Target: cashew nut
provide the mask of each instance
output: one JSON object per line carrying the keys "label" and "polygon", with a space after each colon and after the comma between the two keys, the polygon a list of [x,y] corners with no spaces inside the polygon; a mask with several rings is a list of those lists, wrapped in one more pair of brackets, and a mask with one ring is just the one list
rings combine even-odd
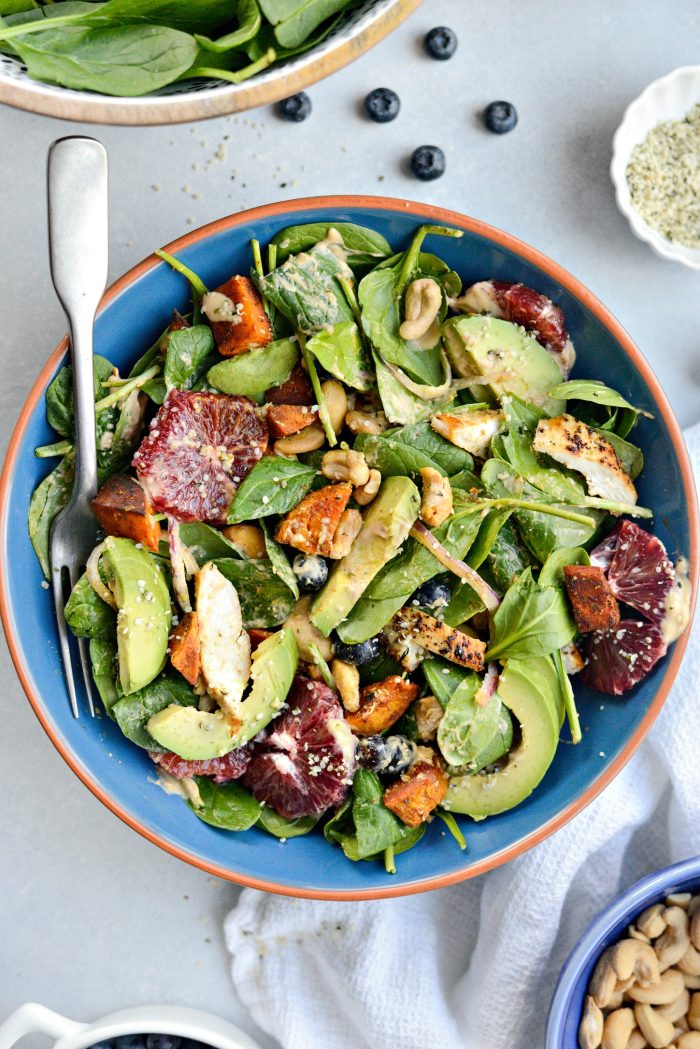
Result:
{"label": "cashew nut", "polygon": [[665,902],[668,906],[678,906],[687,911],[692,898],[692,894],[688,892],[683,893],[677,893],[668,895]]}
{"label": "cashew nut", "polygon": [[293,455],[317,450],[325,444],[326,437],[320,422],[315,422],[298,433],[277,440],[274,445],[274,451],[282,455]]}
{"label": "cashew nut", "polygon": [[334,481],[349,481],[355,486],[363,486],[369,481],[370,471],[362,452],[339,449],[325,452],[321,462],[321,472],[328,479]]}
{"label": "cashew nut", "polygon": [[340,694],[344,709],[350,712],[358,711],[360,704],[359,672],[356,666],[334,657],[331,663],[331,671],[336,686]]}
{"label": "cashew nut", "polygon": [[588,994],[585,998],[582,1017],[578,1032],[578,1042],[580,1049],[597,1049],[601,1046],[604,1027],[604,1021],[603,1014],[592,996]]}
{"label": "cashew nut", "polygon": [[678,1049],[700,1049],[700,1031],[690,1031],[682,1034],[679,1038],[677,1044]]}
{"label": "cashew nut", "polygon": [[343,427],[348,407],[347,395],[342,384],[336,380],[328,380],[321,384],[321,389],[323,394],[331,424],[336,435],[339,434]]}
{"label": "cashew nut", "polygon": [[429,742],[435,739],[438,727],[444,715],[442,706],[433,695],[427,695],[416,701],[413,708],[418,736],[421,741]]}
{"label": "cashew nut", "polygon": [[421,278],[411,282],[407,289],[405,297],[404,310],[405,319],[399,329],[400,336],[406,340],[418,339],[427,332],[439,314],[442,303],[442,292],[436,281],[431,278]]}
{"label": "cashew nut", "polygon": [[696,976],[689,974],[685,973],[683,974],[685,987],[690,990],[700,990],[700,976]]}
{"label": "cashew nut", "polygon": [[637,1025],[652,1049],[666,1049],[673,1039],[675,1030],[673,1023],[657,1013],[651,1005],[636,1003],[634,1007],[634,1013]]}
{"label": "cashew nut", "polygon": [[677,964],[679,970],[683,973],[687,973],[694,976],[700,976],[700,952],[691,944],[683,956]]}
{"label": "cashew nut", "polygon": [[687,1016],[689,1027],[696,1031],[700,1031],[700,993],[692,993],[690,1001],[690,1005]]}
{"label": "cashew nut", "polygon": [[687,910],[690,918],[692,918],[700,909],[700,893],[692,897]]}
{"label": "cashew nut", "polygon": [[602,1049],[626,1049],[630,1036],[636,1025],[635,1017],[632,1008],[622,1008],[609,1013],[604,1022]]}
{"label": "cashew nut", "polygon": [[674,1001],[658,1008],[658,1013],[671,1021],[675,1024],[686,1016],[689,1008],[690,1000],[690,995],[687,989],[684,988],[678,998]]}
{"label": "cashew nut", "polygon": [[261,559],[267,557],[264,535],[260,527],[247,524],[226,526],[222,531],[224,536],[241,549],[248,559]]}
{"label": "cashew nut", "polygon": [[346,425],[354,434],[365,433],[374,435],[378,435],[388,428],[388,422],[383,412],[371,413],[359,410],[351,410],[346,413],[345,421]]}
{"label": "cashew nut", "polygon": [[589,992],[598,1007],[602,1009],[607,1008],[611,999],[616,992],[617,974],[613,966],[611,958],[613,948],[608,948],[600,957],[594,969],[589,986]]}
{"label": "cashew nut", "polygon": [[648,1044],[644,1035],[640,1032],[638,1028],[635,1028],[630,1037],[627,1044],[626,1049],[647,1049]]}
{"label": "cashew nut", "polygon": [[681,907],[669,907],[664,910],[663,916],[667,926],[666,930],[656,942],[654,946],[658,959],[660,970],[663,971],[678,963],[686,952],[690,944],[688,916]]}
{"label": "cashew nut", "polygon": [[667,1005],[678,1000],[684,990],[683,975],[674,969],[669,969],[662,974],[658,982],[652,986],[640,984],[636,984],[628,989],[628,996],[635,1001],[645,1004],[658,1005]]}
{"label": "cashew nut", "polygon": [[369,474],[369,478],[365,484],[357,487],[353,491],[353,497],[359,506],[365,506],[372,502],[378,492],[382,482],[382,476],[379,470],[372,469]]}
{"label": "cashew nut", "polygon": [[362,517],[359,511],[355,509],[346,509],[341,516],[332,541],[329,557],[337,560],[347,555],[362,526]]}
{"label": "cashew nut", "polygon": [[323,659],[330,661],[333,656],[333,649],[332,642],[327,638],[311,623],[310,616],[312,598],[311,595],[305,595],[298,600],[285,622],[285,627],[291,629],[295,636],[299,650],[299,654],[302,660],[309,663],[313,663],[313,655],[310,649],[310,645],[315,645]]}
{"label": "cashew nut", "polygon": [[644,933],[634,925],[630,925],[628,928],[628,937],[649,944],[651,939]]}
{"label": "cashew nut", "polygon": [[[698,950],[700,950],[700,908],[694,909],[690,918],[689,933],[692,945]],[[696,897],[693,899],[700,899],[700,897]]]}
{"label": "cashew nut", "polygon": [[650,939],[655,939],[663,933],[666,927],[666,923],[662,916],[665,909],[664,904],[660,903],[648,908],[641,914],[636,923],[638,929]]}
{"label": "cashew nut", "polygon": [[443,523],[452,512],[453,506],[453,496],[449,480],[432,467],[423,467],[420,471],[422,482],[422,497],[420,515],[420,519],[431,528],[436,527]]}
{"label": "cashew nut", "polygon": [[649,944],[633,939],[625,939],[616,944],[612,949],[611,960],[618,979],[624,982],[633,976],[642,987],[658,984],[660,979],[658,959],[653,948]]}

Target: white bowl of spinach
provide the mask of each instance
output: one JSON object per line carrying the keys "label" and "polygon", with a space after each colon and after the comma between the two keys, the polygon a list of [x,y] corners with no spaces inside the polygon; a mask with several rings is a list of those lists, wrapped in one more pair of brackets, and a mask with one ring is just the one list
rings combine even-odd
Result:
{"label": "white bowl of spinach", "polygon": [[396,27],[421,0],[263,0],[198,0],[181,4],[178,0],[0,0],[0,102],[48,115],[89,122],[121,124],[165,124],[201,119],[243,110],[285,98],[348,63]]}

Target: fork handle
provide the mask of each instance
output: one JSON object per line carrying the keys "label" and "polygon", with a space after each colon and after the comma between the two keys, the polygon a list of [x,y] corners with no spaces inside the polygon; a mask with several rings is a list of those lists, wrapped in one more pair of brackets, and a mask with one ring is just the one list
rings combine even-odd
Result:
{"label": "fork handle", "polygon": [[95,314],[106,285],[108,252],[108,229],[107,154],[103,145],[92,138],[76,136],[57,140],[50,148],[48,159],[48,215],[51,276],[69,323],[75,412],[76,470],[72,501],[94,495],[97,489],[97,466],[93,364],[93,329]]}

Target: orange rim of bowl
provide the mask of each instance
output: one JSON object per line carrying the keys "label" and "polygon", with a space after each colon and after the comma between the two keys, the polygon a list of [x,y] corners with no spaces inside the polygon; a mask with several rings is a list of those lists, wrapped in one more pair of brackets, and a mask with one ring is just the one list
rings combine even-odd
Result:
{"label": "orange rim of bowl", "polygon": [[39,81],[22,82],[0,77],[0,102],[38,114],[68,120],[109,125],[140,126],[166,125],[213,118],[249,110],[279,101],[329,76],[367,52],[397,28],[420,4],[422,0],[393,0],[392,4],[375,18],[363,29],[297,68],[284,73],[284,66],[279,67],[281,75],[260,80],[252,79],[243,83],[169,96],[155,96],[149,100],[102,97],[85,92],[79,97],[66,93],[45,93]]}
{"label": "orange rim of bowl", "polygon": [[[105,806],[138,833],[174,856],[220,878],[257,889],[295,897],[344,900],[391,898],[448,886],[479,875],[508,862],[546,839],[586,807],[620,772],[649,731],[665,701],[681,663],[687,644],[689,627],[677,641],[652,704],[619,755],[582,794],[542,826],[485,859],[448,874],[434,876],[408,883],[361,890],[325,890],[292,887],[241,874],[207,861],[162,838],[140,823],[109,796],[65,746],[48,721],[40,696],[34,690],[21,653],[10,610],[4,548],[0,561],[0,613],[11,656],[25,693],[49,738],[71,769]],[[519,239],[481,221],[449,210],[402,199],[365,196],[316,196],[265,205],[214,221],[171,242],[166,250],[173,254],[213,235],[262,220],[306,210],[332,211],[353,208],[379,209],[424,218],[435,223],[455,226],[489,239],[534,264],[580,301],[617,340],[649,387],[670,434],[681,472],[688,511],[690,539],[689,559],[692,589],[691,622],[698,588],[700,528],[692,470],[679,426],[667,399],[653,371],[626,331],[592,292],[556,262]],[[68,345],[65,336],[43,367],[23,407],[11,439],[0,481],[0,535],[6,533],[10,482],[26,427]],[[126,273],[106,291],[99,312],[148,271],[164,263],[153,254]]]}

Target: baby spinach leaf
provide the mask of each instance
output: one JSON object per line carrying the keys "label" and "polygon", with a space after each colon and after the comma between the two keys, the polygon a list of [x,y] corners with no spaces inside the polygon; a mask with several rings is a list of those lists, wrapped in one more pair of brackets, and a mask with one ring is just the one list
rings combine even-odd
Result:
{"label": "baby spinach leaf", "polygon": [[644,467],[644,455],[638,447],[624,439],[616,433],[593,426],[593,429],[606,439],[612,445],[625,472],[634,480],[639,476]]}
{"label": "baby spinach leaf", "polygon": [[597,380],[580,379],[563,382],[550,390],[548,396],[557,399],[585,401],[601,405],[630,409],[636,413],[644,415],[649,418],[654,418],[650,412],[631,405],[621,394]]}
{"label": "baby spinach leaf", "polygon": [[561,548],[552,552],[543,565],[538,578],[539,587],[564,587],[565,579],[563,570],[565,565],[590,565],[590,559],[587,552],[582,547]]}
{"label": "baby spinach leaf", "polygon": [[501,526],[491,545],[487,558],[496,586],[501,592],[505,592],[526,567],[532,564],[532,557],[529,551],[522,541],[513,520],[509,517]]}
{"label": "baby spinach leaf", "polygon": [[110,0],[100,6],[91,20],[103,23],[153,23],[157,25],[171,27],[188,33],[197,32],[207,32],[227,23],[232,18],[231,0],[187,0],[186,5],[180,0]]}
{"label": "baby spinach leaf", "polygon": [[[444,622],[455,627],[465,623],[475,615],[485,609],[480,597],[466,581],[458,580],[453,589],[451,598],[442,615]],[[483,568],[480,574],[484,575]]]}
{"label": "baby spinach leaf", "polygon": [[470,550],[466,559],[471,568],[478,569],[489,555],[503,527],[509,519],[512,511],[506,508],[498,508],[488,511],[481,521],[478,534]]}
{"label": "baby spinach leaf", "polygon": [[343,321],[353,321],[352,312],[337,280],[338,276],[350,271],[332,252],[313,250],[290,256],[283,264],[264,277],[253,274],[253,278],[264,298],[283,314],[295,328],[308,336]]}
{"label": "baby spinach leaf", "polygon": [[13,14],[17,12],[23,12],[38,8],[37,0],[0,0],[0,16],[4,16]]}
{"label": "baby spinach leaf", "polygon": [[394,476],[408,476],[415,479],[423,467],[430,467],[436,469],[444,476],[445,472],[429,454],[389,435],[359,434],[354,443],[354,449],[363,452],[369,466],[379,470],[383,477]]}
{"label": "baby spinach leaf", "polygon": [[502,703],[496,692],[485,706],[475,702],[476,695],[482,683],[482,679],[476,673],[469,673],[461,682],[450,698],[446,706],[444,715],[438,727],[437,740],[441,752],[448,764],[457,766],[473,762],[491,743],[498,731]]}
{"label": "baby spinach leaf", "polygon": [[324,827],[324,834],[328,840],[341,845],[346,856],[353,861],[374,859],[382,854],[384,850],[393,846],[396,852],[404,851],[418,841],[424,830],[424,825],[412,831],[383,805],[383,788],[376,774],[367,770],[358,770],[353,780],[353,796]]}
{"label": "baby spinach leaf", "polygon": [[429,689],[444,709],[447,706],[453,694],[468,677],[471,672],[463,668],[437,657],[433,656],[426,659],[420,664]]}
{"label": "baby spinach leaf", "polygon": [[[202,522],[182,523],[179,526],[180,539],[189,549],[200,567],[208,561],[224,558],[242,558],[242,553],[236,545],[228,539],[217,529]],[[160,544],[160,554],[165,557],[169,557],[168,540],[163,538]]]}
{"label": "baby spinach leaf", "polygon": [[217,784],[209,777],[197,776],[196,780],[202,805],[194,805],[191,801],[187,802],[192,811],[204,822],[216,828],[232,831],[244,831],[255,825],[261,815],[262,805],[236,782]]}
{"label": "baby spinach leaf", "polygon": [[299,353],[297,342],[287,338],[271,342],[266,346],[252,349],[244,354],[221,361],[207,372],[207,382],[216,389],[226,394],[248,396],[259,402],[270,387],[280,385],[287,380],[298,360]]}
{"label": "baby spinach leaf", "polygon": [[317,472],[300,462],[278,456],[267,456],[259,460],[238,488],[229,511],[228,519],[229,525],[260,518],[274,514],[283,514],[295,507],[311,487]]}
{"label": "baby spinach leaf", "polygon": [[66,622],[76,637],[104,640],[110,640],[116,637],[116,612],[100,598],[88,581],[87,575],[83,574],[78,580],[69,597],[64,609]]}
{"label": "baby spinach leaf", "polygon": [[[147,399],[139,390],[132,390],[123,403],[120,409],[106,409],[97,415],[98,433],[98,472],[100,483],[113,474],[124,472],[128,467],[138,444],[142,429]],[[104,422],[106,427],[100,436],[100,426]],[[116,425],[113,421],[116,415]]]}
{"label": "baby spinach leaf", "polygon": [[163,674],[142,689],[120,699],[112,706],[111,711],[123,734],[137,745],[147,750],[159,753],[167,751],[152,738],[146,729],[146,724],[150,718],[172,704],[182,706],[198,706],[199,698],[181,675]]}
{"label": "baby spinach leaf", "polygon": [[391,439],[423,452],[431,458],[434,465],[440,472],[451,477],[463,470],[472,470],[474,465],[473,459],[469,452],[454,445],[432,429],[431,424],[428,421],[391,429],[380,435],[383,439]]}
{"label": "baby spinach leaf", "polygon": [[298,582],[282,546],[272,536],[268,523],[262,518],[261,525],[264,536],[266,550],[273,571],[286,585],[294,595],[295,599],[299,599],[299,589]]}
{"label": "baby spinach leaf", "polygon": [[292,838],[305,835],[315,828],[319,820],[320,816],[307,816],[289,820],[284,817],[268,806],[262,806],[257,825],[272,835],[278,838]]}
{"label": "baby spinach leaf", "polygon": [[40,34],[20,36],[13,39],[13,46],[26,66],[30,77],[77,89],[98,91],[103,94],[126,97],[142,95],[170,83],[192,66],[197,54],[197,45],[192,37],[175,29],[154,25],[115,25],[95,26],[64,25],[45,29]]}
{"label": "baby spinach leaf", "polygon": [[[65,365],[58,372],[46,390],[46,415],[50,426],[64,437],[70,438],[74,437],[74,406],[72,369],[70,365]],[[93,362],[93,380],[95,401],[99,400],[103,393],[102,382],[107,380],[113,370],[111,362],[102,356],[94,355]]]}
{"label": "baby spinach leaf", "polygon": [[341,236],[348,263],[352,268],[375,264],[393,253],[391,247],[384,237],[373,229],[352,223],[319,222],[289,227],[276,234],[271,243],[277,246],[277,258],[279,265],[291,254],[308,251],[314,245],[326,237],[330,228],[336,229]]}
{"label": "baby spinach leaf", "polygon": [[423,400],[407,389],[390,371],[376,352],[373,356],[379,395],[385,415],[390,422],[400,424],[410,424],[420,422],[428,419],[446,403],[446,401],[438,402],[434,400],[429,401]]}
{"label": "baby spinach leaf", "polygon": [[530,657],[546,656],[568,643],[575,636],[576,627],[562,589],[554,586],[540,587],[533,578],[531,568],[527,568],[506,594],[493,617],[493,635],[485,657],[489,660],[507,658],[526,659]]}
{"label": "baby spinach leaf", "polygon": [[117,646],[113,641],[91,638],[89,646],[89,652],[93,679],[103,704],[107,713],[111,716],[111,708],[120,697],[121,693],[117,686],[118,679]]}
{"label": "baby spinach leaf", "polygon": [[347,7],[347,0],[261,0],[261,7],[265,15],[275,26],[275,36],[280,45],[285,48],[293,48],[301,46],[313,32],[323,21]]}
{"label": "baby spinach leaf", "polygon": [[172,331],[168,336],[166,354],[163,371],[166,389],[190,390],[204,373],[206,363],[214,348],[214,342],[211,328],[206,325],[197,325]]}
{"label": "baby spinach leaf", "polygon": [[28,529],[31,543],[36,553],[45,576],[49,578],[49,546],[51,525],[59,512],[67,503],[72,490],[75,467],[75,454],[72,450],[59,463],[40,483],[34,491],[30,501],[28,516]]}
{"label": "baby spinach leaf", "polygon": [[235,16],[237,23],[236,29],[214,40],[196,33],[195,38],[200,47],[207,51],[218,53],[236,49],[254,38],[261,28],[262,22],[260,10],[256,0],[235,0]]}
{"label": "baby spinach leaf", "polygon": [[269,559],[245,560],[227,558],[217,559],[212,562],[233,583],[237,590],[245,629],[268,629],[281,625],[291,612],[295,602],[294,595],[287,585],[276,574]]}
{"label": "baby spinach leaf", "polygon": [[308,350],[313,354],[324,369],[347,385],[360,391],[368,391],[373,383],[373,377],[368,357],[363,345],[356,323],[352,321],[344,321],[334,325],[331,329],[324,329],[312,337],[306,344]]}

